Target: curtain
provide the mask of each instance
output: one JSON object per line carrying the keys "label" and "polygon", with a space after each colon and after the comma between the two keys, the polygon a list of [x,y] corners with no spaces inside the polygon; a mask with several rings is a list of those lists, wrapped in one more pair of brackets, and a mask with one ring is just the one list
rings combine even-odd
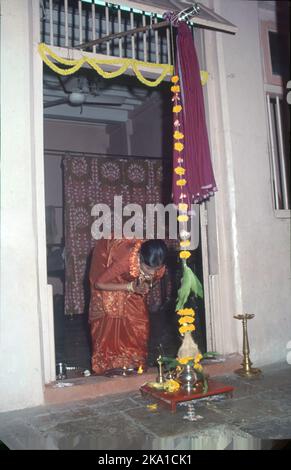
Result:
{"label": "curtain", "polygon": [[[122,196],[122,204],[134,203],[140,205],[144,208],[146,203],[155,204],[159,202],[170,203],[170,183],[171,173],[170,166],[163,168],[164,163],[160,160],[146,159],[127,159],[98,156],[94,157],[79,156],[75,157],[67,156],[63,158],[64,181],[64,217],[66,257],[65,286],[65,314],[70,315],[87,313],[89,298],[89,289],[88,274],[90,263],[90,254],[96,242],[91,235],[91,226],[95,219],[91,215],[91,208],[98,203],[106,204],[113,209],[114,196]],[[155,309],[163,302],[163,298],[170,295],[170,288],[168,281],[165,294],[165,284],[161,284],[154,288],[149,297],[149,307]]]}

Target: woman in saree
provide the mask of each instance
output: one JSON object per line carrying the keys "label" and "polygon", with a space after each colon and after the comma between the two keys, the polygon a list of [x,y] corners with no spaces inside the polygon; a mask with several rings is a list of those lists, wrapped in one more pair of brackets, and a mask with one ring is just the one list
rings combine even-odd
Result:
{"label": "woman in saree", "polygon": [[146,368],[147,352],[147,345],[149,333],[149,321],[146,303],[146,297],[154,282],[161,278],[165,271],[165,260],[167,252],[166,244],[161,240],[150,240],[146,241],[134,239],[102,239],[97,241],[92,257],[90,272],[91,297],[89,315],[92,344],[92,369],[94,374],[102,374],[108,370],[118,368]]}

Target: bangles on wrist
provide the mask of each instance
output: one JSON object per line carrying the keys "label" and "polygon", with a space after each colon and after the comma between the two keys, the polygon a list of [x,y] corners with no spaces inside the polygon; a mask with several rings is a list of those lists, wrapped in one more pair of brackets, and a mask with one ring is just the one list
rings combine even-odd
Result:
{"label": "bangles on wrist", "polygon": [[127,290],[128,292],[132,292],[133,294],[134,290],[133,284],[135,283],[131,282],[127,284]]}

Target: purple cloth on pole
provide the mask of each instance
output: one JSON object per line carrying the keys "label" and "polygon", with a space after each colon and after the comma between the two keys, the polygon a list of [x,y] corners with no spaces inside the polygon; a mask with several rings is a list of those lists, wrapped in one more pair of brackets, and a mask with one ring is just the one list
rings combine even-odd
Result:
{"label": "purple cloth on pole", "polygon": [[[178,27],[176,73],[180,76],[181,102],[183,109],[179,114],[179,118],[180,124],[179,131],[184,134],[184,150],[180,153],[174,150],[173,161],[174,168],[180,166],[178,159],[183,157],[184,163],[181,164],[186,170],[185,178],[188,182],[182,189],[177,186],[176,182],[179,178],[173,171],[173,199],[175,204],[181,202],[180,196],[182,191],[185,195],[184,201],[189,204],[202,202],[210,197],[217,189],[212,167],[206,124],[203,94],[200,75],[200,70],[192,34],[190,28],[182,21]],[[174,126],[174,131],[177,130]]]}

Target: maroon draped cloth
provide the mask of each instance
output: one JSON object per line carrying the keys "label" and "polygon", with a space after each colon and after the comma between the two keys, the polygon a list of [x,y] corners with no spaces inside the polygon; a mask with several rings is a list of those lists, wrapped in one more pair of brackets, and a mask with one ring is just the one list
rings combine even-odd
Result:
{"label": "maroon draped cloth", "polygon": [[[179,83],[181,90],[180,98],[183,109],[179,114],[180,128],[178,130],[184,134],[184,149],[182,153],[174,150],[173,161],[174,168],[180,166],[178,159],[182,156],[184,161],[183,165],[186,171],[185,177],[187,184],[183,187],[182,191],[185,195],[184,201],[189,204],[202,202],[210,197],[217,189],[212,167],[208,138],[206,124],[203,94],[200,75],[200,69],[191,31],[189,27],[184,22],[180,22],[178,26],[177,45],[176,73],[180,79]],[[180,203],[181,189],[175,182],[180,178],[173,171],[173,199],[175,204]]]}

